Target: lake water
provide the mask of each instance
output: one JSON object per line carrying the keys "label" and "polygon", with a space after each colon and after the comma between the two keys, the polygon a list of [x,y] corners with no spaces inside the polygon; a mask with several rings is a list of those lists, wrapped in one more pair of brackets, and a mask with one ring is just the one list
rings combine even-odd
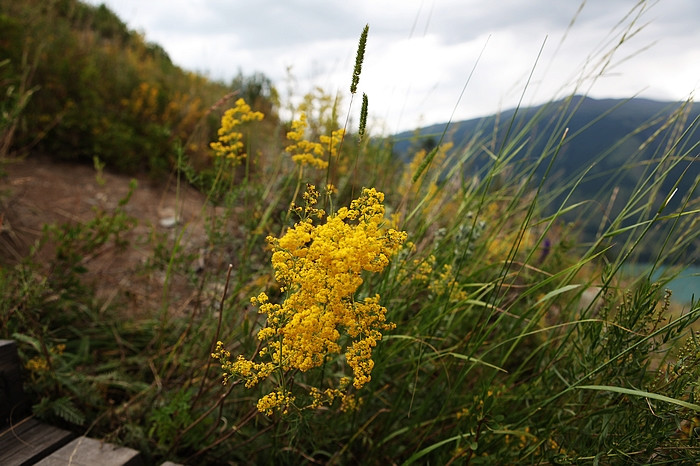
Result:
{"label": "lake water", "polygon": [[[691,302],[691,298],[694,296],[696,302],[700,300],[700,266],[690,266],[683,271],[673,280],[664,287],[673,291],[672,298],[673,301],[684,304]],[[650,268],[650,264],[627,264],[622,267],[622,273],[626,276],[632,277],[639,276],[648,272]],[[656,270],[653,276],[655,279],[661,274],[662,270]]]}

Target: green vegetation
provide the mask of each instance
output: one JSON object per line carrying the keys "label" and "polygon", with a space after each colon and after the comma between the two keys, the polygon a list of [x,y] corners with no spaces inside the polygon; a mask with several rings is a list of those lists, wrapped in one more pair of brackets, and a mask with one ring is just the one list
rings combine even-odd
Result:
{"label": "green vegetation", "polygon": [[[601,223],[620,214],[638,186],[640,180],[645,180],[665,153],[670,151],[680,157],[668,157],[665,168],[669,171],[655,188],[666,194],[677,188],[680,193],[692,192],[697,178],[700,174],[700,166],[689,157],[700,143],[700,132],[695,122],[700,116],[700,106],[687,102],[682,105],[638,99],[612,99],[596,100],[581,96],[574,96],[531,108],[509,110],[495,116],[453,123],[444,138],[454,144],[453,151],[466,151],[474,142],[474,134],[491,135],[492,144],[474,152],[470,170],[478,170],[487,165],[495,143],[502,144],[507,133],[526,129],[527,141],[513,158],[512,165],[519,166],[545,152],[559,152],[551,166],[540,166],[535,173],[538,178],[548,175],[543,188],[547,198],[544,210],[547,215],[554,214],[567,197],[570,204],[582,202],[584,207],[564,215],[565,220],[578,222],[582,241],[592,242],[600,232]],[[396,135],[395,153],[410,160],[412,139],[418,137],[423,147],[432,148],[445,128],[444,124],[421,128],[418,134],[406,133]],[[663,244],[664,230],[653,233],[660,241],[648,241],[645,248],[637,251],[633,260],[641,262],[653,261],[656,244]],[[561,132],[565,127],[570,130],[561,148],[551,145],[551,134]],[[568,193],[564,187],[578,178],[584,168],[588,173],[574,192]],[[680,206],[682,199],[675,196],[668,205],[673,210]],[[659,208],[664,197],[656,195],[655,208]],[[688,248],[693,252],[698,245],[689,244]],[[666,257],[667,263],[674,263],[675,259]]]}
{"label": "green vegetation", "polygon": [[[130,193],[112,211],[97,211],[91,223],[46,226],[44,239],[23,260],[0,267],[0,337],[18,339],[35,414],[45,420],[141,450],[152,463],[168,459],[194,464],[441,464],[692,463],[700,460],[700,343],[692,329],[700,315],[700,303],[676,306],[663,288],[672,275],[623,281],[618,272],[658,229],[652,264],[688,265],[696,258],[688,247],[699,241],[697,177],[686,192],[673,192],[689,171],[674,172],[674,167],[696,161],[684,137],[698,125],[690,121],[687,132],[674,132],[675,113],[657,136],[667,141],[650,162],[632,159],[615,176],[637,169],[640,179],[591,240],[582,242],[565,216],[586,206],[573,198],[589,175],[585,169],[550,192],[545,187],[567,139],[566,121],[575,107],[564,107],[542,150],[518,157],[543,114],[536,113],[502,136],[474,133],[471,144],[458,151],[439,138],[432,147],[414,150],[410,163],[396,159],[387,140],[369,137],[370,128],[342,128],[334,99],[321,92],[309,95],[288,124],[276,121],[273,90],[258,76],[227,87],[176,70],[158,48],[144,43],[105,9],[67,1],[3,3],[2,30],[20,36],[26,24],[56,24],[55,39],[14,52],[4,70],[16,89],[3,95],[2,139],[17,139],[8,147],[40,149],[92,162],[95,155],[110,169],[172,171],[179,184],[191,183],[208,196],[201,212],[206,242],[196,254],[204,266],[194,271],[187,226],[167,237],[154,231],[148,238],[151,254],[140,272],[163,277],[159,300],[134,316],[122,312],[130,291],[126,285],[105,302],[84,278],[84,259],[107,243],[123,249],[135,247],[124,239],[135,223],[126,210]],[[49,51],[60,45],[82,79],[93,84],[99,59],[125,66],[94,86],[69,88],[65,63]],[[201,99],[200,109],[170,120],[169,104]],[[209,127],[207,109],[219,96],[238,91],[240,95],[218,106],[216,128]],[[361,86],[361,52],[352,74],[352,98]],[[49,83],[69,97],[53,102],[43,91]],[[364,96],[359,121],[365,121],[370,96]],[[175,294],[174,282],[186,283],[188,294]],[[488,161],[477,160],[483,148],[490,148]],[[178,94],[185,82],[193,94]]]}
{"label": "green vegetation", "polygon": [[[0,28],[2,35],[0,54],[6,65],[0,69],[0,82],[9,84],[8,97],[19,101],[22,112],[14,133],[13,150],[46,153],[57,159],[91,163],[96,156],[114,170],[132,173],[148,171],[155,177],[168,173],[176,161],[175,150],[180,146],[192,161],[205,164],[208,159],[208,145],[218,126],[218,117],[211,112],[231,101],[232,93],[237,92],[262,109],[269,110],[276,97],[270,84],[262,76],[238,77],[229,84],[214,82],[173,65],[165,51],[158,45],[146,42],[141,35],[128,30],[123,22],[105,6],[93,7],[74,0],[30,0],[21,2],[2,0],[0,4]],[[269,113],[270,124],[275,125],[274,114]]]}

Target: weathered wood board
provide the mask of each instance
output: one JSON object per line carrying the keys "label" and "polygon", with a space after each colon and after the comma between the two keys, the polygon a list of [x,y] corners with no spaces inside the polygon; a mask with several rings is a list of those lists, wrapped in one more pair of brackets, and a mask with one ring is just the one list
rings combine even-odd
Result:
{"label": "weathered wood board", "polygon": [[35,465],[36,461],[57,450],[70,441],[74,436],[71,432],[41,423],[33,418],[25,418],[19,422],[3,429],[0,433],[0,465],[6,466]]}
{"label": "weathered wood board", "polygon": [[79,437],[74,440],[35,464],[38,466],[64,466],[69,464],[73,466],[139,466],[143,465],[141,454],[137,451],[130,448],[122,447],[85,437]]}
{"label": "weathered wood board", "polygon": [[0,428],[11,424],[29,415],[23,390],[19,359],[16,342],[12,340],[0,340]]}

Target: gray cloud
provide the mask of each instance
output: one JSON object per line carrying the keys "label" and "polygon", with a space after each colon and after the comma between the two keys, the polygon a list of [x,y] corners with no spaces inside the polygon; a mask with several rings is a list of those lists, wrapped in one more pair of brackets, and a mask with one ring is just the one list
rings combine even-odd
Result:
{"label": "gray cloud", "polygon": [[517,102],[524,80],[532,68],[545,36],[547,41],[527,96],[534,102],[553,97],[579,78],[581,70],[591,68],[594,61],[616,44],[625,29],[619,22],[630,12],[646,11],[637,26],[650,23],[615,55],[613,64],[653,43],[651,49],[613,68],[594,84],[587,83],[579,90],[589,90],[594,97],[623,97],[643,90],[646,96],[679,100],[695,89],[700,81],[700,3],[696,0],[587,0],[568,33],[569,24],[581,5],[578,1],[548,0],[352,0],[261,0],[255,2],[240,0],[105,0],[132,28],[145,31],[147,39],[160,43],[180,66],[209,73],[214,78],[230,79],[241,69],[244,73],[263,72],[284,88],[287,67],[292,65],[301,89],[316,85],[344,93],[351,72],[357,40],[364,24],[370,24],[367,60],[361,81],[377,114],[397,127],[444,121],[449,117],[465,81],[489,37],[485,52],[466,91],[465,101],[457,107],[457,119],[487,114]]}

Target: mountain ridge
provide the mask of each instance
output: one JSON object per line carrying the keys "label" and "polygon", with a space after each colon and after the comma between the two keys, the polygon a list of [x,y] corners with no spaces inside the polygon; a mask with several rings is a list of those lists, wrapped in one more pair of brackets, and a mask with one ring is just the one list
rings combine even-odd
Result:
{"label": "mountain ridge", "polygon": [[[677,187],[676,193],[664,208],[670,213],[687,200],[698,200],[697,181],[700,177],[700,164],[697,160],[700,146],[700,105],[689,102],[667,102],[641,98],[621,99],[598,99],[577,95],[572,97],[532,107],[505,110],[499,114],[451,123],[445,131],[446,122],[392,135],[394,154],[406,162],[420,149],[432,150],[437,144],[454,143],[451,152],[470,155],[463,171],[465,175],[484,173],[496,160],[508,158],[517,170],[529,170],[534,164],[532,184],[536,186],[541,182],[547,201],[542,210],[547,214],[553,214],[565,201],[568,206],[583,202],[587,205],[563,217],[567,220],[579,222],[583,236],[590,241],[601,225],[601,217],[609,206],[609,215],[613,219],[635,194],[635,189],[644,179],[656,177],[653,170],[667,151],[674,155],[664,160],[658,169],[671,173],[639,203],[651,202],[656,211]],[[571,193],[568,188],[577,182],[578,186]],[[587,176],[577,180],[584,171]]]}

